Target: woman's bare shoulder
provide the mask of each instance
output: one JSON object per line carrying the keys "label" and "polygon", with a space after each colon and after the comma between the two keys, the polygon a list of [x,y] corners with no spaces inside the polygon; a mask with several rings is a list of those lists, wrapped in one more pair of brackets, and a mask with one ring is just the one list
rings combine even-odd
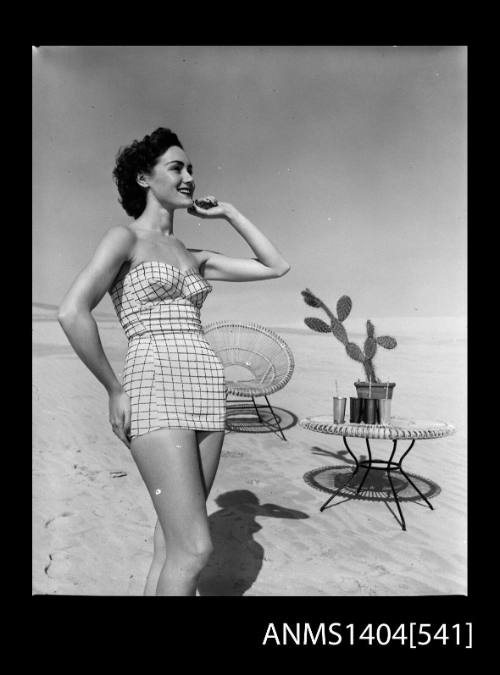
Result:
{"label": "woman's bare shoulder", "polygon": [[110,265],[114,266],[130,260],[134,253],[137,239],[136,235],[130,228],[123,225],[116,225],[109,228],[104,234],[96,248],[93,260],[94,264],[106,267]]}
{"label": "woman's bare shoulder", "polygon": [[103,240],[111,240],[124,243],[137,241],[137,233],[130,227],[126,225],[114,225],[108,229],[104,235]]}
{"label": "woman's bare shoulder", "polygon": [[111,227],[106,231],[99,244],[99,249],[104,250],[114,250],[123,254],[131,254],[137,241],[137,235],[132,229],[124,225],[116,225]]}

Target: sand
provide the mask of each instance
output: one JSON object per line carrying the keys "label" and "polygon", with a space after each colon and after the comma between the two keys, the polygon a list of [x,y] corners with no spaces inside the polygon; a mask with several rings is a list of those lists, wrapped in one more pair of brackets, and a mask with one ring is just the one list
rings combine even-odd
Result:
{"label": "sand", "polygon": [[[432,511],[420,500],[404,500],[402,506],[408,531],[399,527],[394,501],[336,497],[332,507],[320,513],[319,509],[330,493],[314,488],[304,477],[319,468],[337,467],[340,472],[351,465],[340,438],[308,431],[297,424],[285,430],[286,442],[276,433],[227,431],[219,471],[207,504],[215,551],[200,581],[200,595],[267,596],[375,596],[467,594],[467,566],[466,343],[464,331],[445,318],[418,322],[395,318],[380,331],[398,336],[399,346],[392,352],[380,350],[376,358],[379,375],[396,382],[392,412],[397,416],[448,421],[457,428],[454,436],[418,442],[405,460],[405,469],[431,489]],[[33,594],[141,596],[152,550],[152,532],[156,517],[148,494],[127,448],[113,435],[107,420],[107,396],[101,385],[75,356],[49,306],[35,305],[33,319]],[[288,343],[296,359],[294,375],[286,387],[272,396],[271,401],[287,421],[330,412],[336,380],[343,395],[354,395],[353,381],[364,378],[360,365],[348,359],[341,345],[330,335],[315,334],[298,326],[273,326]],[[120,374],[127,343],[115,319],[99,319],[102,342],[116,372]],[[388,457],[388,443],[373,442],[378,456]],[[352,446],[365,455],[362,440]]]}

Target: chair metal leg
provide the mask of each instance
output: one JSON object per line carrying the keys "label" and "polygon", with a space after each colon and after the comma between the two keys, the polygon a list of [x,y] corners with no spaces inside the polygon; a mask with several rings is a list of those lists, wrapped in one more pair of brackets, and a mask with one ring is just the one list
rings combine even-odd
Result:
{"label": "chair metal leg", "polygon": [[260,422],[263,423],[263,421],[262,417],[261,417],[259,412],[258,407],[255,401],[255,399],[252,395],[252,402],[256,411],[258,417]]}
{"label": "chair metal leg", "polygon": [[267,395],[264,395],[264,396],[271,411],[273,415],[283,440],[287,440],[284,435],[278,420],[274,411],[268,399]]}
{"label": "chair metal leg", "polygon": [[[272,428],[272,425],[266,422],[260,414],[259,407],[267,407],[264,405],[259,405],[256,403],[255,396],[252,395],[250,399],[243,399],[242,403],[246,403],[249,407],[250,401],[252,403],[260,423]],[[278,418],[266,395],[264,395],[267,403],[267,406],[270,410],[274,418],[276,425],[283,440],[287,440],[284,434],[282,429]],[[237,409],[241,406],[237,405],[240,401],[232,401],[228,401],[228,411],[233,407]],[[231,407],[230,403],[237,404],[232,406]]]}

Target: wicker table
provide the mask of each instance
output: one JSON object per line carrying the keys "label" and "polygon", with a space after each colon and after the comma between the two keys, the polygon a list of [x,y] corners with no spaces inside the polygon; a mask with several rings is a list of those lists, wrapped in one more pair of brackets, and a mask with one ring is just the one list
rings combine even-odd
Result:
{"label": "wicker table", "polygon": [[[443,437],[455,433],[455,428],[450,424],[439,421],[417,420],[392,417],[390,425],[357,423],[346,422],[341,424],[332,423],[332,417],[327,415],[304,418],[300,422],[301,427],[320,433],[342,436],[345,447],[355,462],[355,468],[348,481],[321,506],[320,511],[324,510],[335,496],[352,481],[361,467],[367,469],[357,489],[359,493],[371,469],[385,470],[402,521],[402,529],[406,531],[406,525],[398,497],[391,478],[391,471],[399,470],[432,510],[433,507],[404,470],[402,466],[403,459],[407,456],[417,440],[425,440]],[[394,444],[389,460],[373,459],[369,439],[391,440]],[[368,454],[368,459],[359,461],[352,451],[347,442],[346,438],[365,438]],[[399,440],[412,441],[398,461],[394,461]]]}

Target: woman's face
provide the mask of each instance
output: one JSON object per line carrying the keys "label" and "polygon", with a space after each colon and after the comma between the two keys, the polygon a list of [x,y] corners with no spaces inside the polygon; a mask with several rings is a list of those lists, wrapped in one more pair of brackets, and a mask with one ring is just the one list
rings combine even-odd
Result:
{"label": "woman's face", "polygon": [[193,178],[193,168],[184,150],[176,146],[172,146],[159,157],[156,164],[150,174],[143,176],[150,190],[162,206],[170,210],[174,209],[187,208],[193,204],[193,197],[195,185]]}

